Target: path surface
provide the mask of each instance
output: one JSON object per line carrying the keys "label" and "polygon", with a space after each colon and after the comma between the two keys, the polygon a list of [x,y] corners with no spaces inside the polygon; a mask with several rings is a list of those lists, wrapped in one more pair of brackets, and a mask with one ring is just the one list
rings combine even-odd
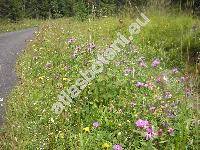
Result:
{"label": "path surface", "polygon": [[27,43],[26,41],[32,39],[36,30],[36,28],[31,28],[33,29],[28,29],[15,32],[12,32],[0,34],[0,125],[2,125],[3,121],[4,109],[5,99],[8,94],[16,83],[17,79],[17,77],[15,73],[15,67],[16,59],[19,53],[25,48]]}

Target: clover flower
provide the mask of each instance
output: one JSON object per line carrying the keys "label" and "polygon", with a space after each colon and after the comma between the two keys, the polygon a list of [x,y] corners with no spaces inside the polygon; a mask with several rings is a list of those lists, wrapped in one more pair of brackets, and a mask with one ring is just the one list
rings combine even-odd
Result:
{"label": "clover flower", "polygon": [[116,144],[113,146],[113,150],[123,150],[122,146],[120,144]]}
{"label": "clover flower", "polygon": [[160,64],[160,60],[159,59],[155,59],[152,63],[152,67],[156,67]]}

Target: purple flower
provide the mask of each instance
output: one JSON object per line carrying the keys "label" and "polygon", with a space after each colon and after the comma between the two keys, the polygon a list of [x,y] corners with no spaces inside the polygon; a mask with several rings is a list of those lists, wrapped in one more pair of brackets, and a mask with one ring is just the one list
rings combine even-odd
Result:
{"label": "purple flower", "polygon": [[169,92],[165,92],[164,98],[167,99],[168,99],[172,98],[172,94]]}
{"label": "purple flower", "polygon": [[155,134],[152,128],[150,127],[149,126],[146,130],[146,132],[145,139],[148,140],[152,139],[153,138]]}
{"label": "purple flower", "polygon": [[98,122],[94,122],[93,125],[94,128],[98,128],[100,125],[100,123]]}
{"label": "purple flower", "polygon": [[123,150],[122,146],[120,144],[116,144],[113,146],[113,150]]}
{"label": "purple flower", "polygon": [[149,126],[150,125],[148,121],[146,120],[139,119],[136,123],[136,126],[141,128],[145,128]]}
{"label": "purple flower", "polygon": [[173,68],[172,71],[174,74],[178,73],[178,69],[177,68]]}
{"label": "purple flower", "polygon": [[159,59],[155,59],[152,63],[152,67],[156,67],[160,64],[160,60]]}
{"label": "purple flower", "polygon": [[69,44],[73,43],[77,40],[74,38],[69,38],[67,41]]}
{"label": "purple flower", "polygon": [[158,76],[156,79],[156,82],[159,83],[160,83],[162,78],[160,77],[162,76]]}
{"label": "purple flower", "polygon": [[145,84],[141,82],[137,82],[136,85],[136,87],[144,87]]}
{"label": "purple flower", "polygon": [[167,130],[170,135],[173,135],[174,133],[174,129],[172,128],[168,128],[168,130]]}

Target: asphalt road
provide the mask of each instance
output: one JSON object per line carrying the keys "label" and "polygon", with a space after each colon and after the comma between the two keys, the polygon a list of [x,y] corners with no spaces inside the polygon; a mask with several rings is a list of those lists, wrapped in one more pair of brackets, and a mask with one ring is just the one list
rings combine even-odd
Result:
{"label": "asphalt road", "polygon": [[16,83],[17,81],[17,77],[15,71],[15,67],[17,56],[21,53],[23,49],[25,49],[27,42],[34,37],[34,33],[36,30],[36,28],[30,28],[32,29],[28,29],[15,32],[12,32],[0,34],[0,125],[2,125],[4,120],[3,117],[5,113],[4,107],[6,99],[6,98]]}

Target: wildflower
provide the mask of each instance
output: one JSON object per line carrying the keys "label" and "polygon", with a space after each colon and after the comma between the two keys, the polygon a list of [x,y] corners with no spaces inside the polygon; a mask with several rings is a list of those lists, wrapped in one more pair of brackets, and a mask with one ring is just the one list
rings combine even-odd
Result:
{"label": "wildflower", "polygon": [[40,76],[39,79],[42,80],[46,77],[44,76]]}
{"label": "wildflower", "polygon": [[163,129],[159,129],[157,132],[158,137],[159,136],[162,136],[163,132]]}
{"label": "wildflower", "polygon": [[86,132],[89,132],[89,130],[90,132],[89,127],[86,127],[82,129]]}
{"label": "wildflower", "polygon": [[147,67],[147,66],[144,60],[142,59],[140,59],[139,62],[139,66],[142,67]]}
{"label": "wildflower", "polygon": [[116,144],[113,146],[113,150],[123,150],[122,146],[120,144]]}
{"label": "wildflower", "polygon": [[111,146],[107,143],[104,143],[102,146],[102,148],[107,149]]}
{"label": "wildflower", "polygon": [[152,128],[150,127],[149,126],[146,130],[146,135],[145,136],[146,140],[149,140],[153,138],[155,134]]}
{"label": "wildflower", "polygon": [[100,126],[99,122],[94,122],[93,125],[94,128],[98,128]]}
{"label": "wildflower", "polygon": [[172,98],[172,94],[169,92],[165,92],[164,98],[167,99],[168,99]]}
{"label": "wildflower", "polygon": [[153,113],[155,112],[156,107],[153,106],[148,109]]}
{"label": "wildflower", "polygon": [[141,82],[137,82],[136,85],[136,87],[144,87],[144,83]]}
{"label": "wildflower", "polygon": [[96,47],[94,43],[89,43],[88,46],[88,51],[90,52]]}
{"label": "wildflower", "polygon": [[178,73],[178,69],[177,68],[173,68],[172,71],[174,74]]}
{"label": "wildflower", "polygon": [[70,38],[67,40],[68,44],[74,43],[76,40],[75,38]]}
{"label": "wildflower", "polygon": [[67,81],[69,79],[65,77],[64,76],[63,81]]}
{"label": "wildflower", "polygon": [[149,126],[149,122],[146,120],[139,119],[136,123],[136,126],[141,128],[145,128]]}
{"label": "wildflower", "polygon": [[174,129],[172,128],[168,128],[168,130],[167,130],[170,135],[173,135],[174,131]]}
{"label": "wildflower", "polygon": [[161,82],[161,76],[159,76],[156,78],[156,82],[159,83]]}
{"label": "wildflower", "polygon": [[129,68],[131,67],[127,68],[124,70],[124,75],[126,76],[133,72],[133,68]]}
{"label": "wildflower", "polygon": [[152,67],[156,67],[160,64],[160,60],[159,59],[155,59],[152,63]]}
{"label": "wildflower", "polygon": [[185,94],[187,98],[188,97],[192,95],[192,93],[191,89],[186,88],[185,90]]}
{"label": "wildflower", "polygon": [[135,107],[136,103],[132,101],[130,105],[132,106],[130,107]]}

